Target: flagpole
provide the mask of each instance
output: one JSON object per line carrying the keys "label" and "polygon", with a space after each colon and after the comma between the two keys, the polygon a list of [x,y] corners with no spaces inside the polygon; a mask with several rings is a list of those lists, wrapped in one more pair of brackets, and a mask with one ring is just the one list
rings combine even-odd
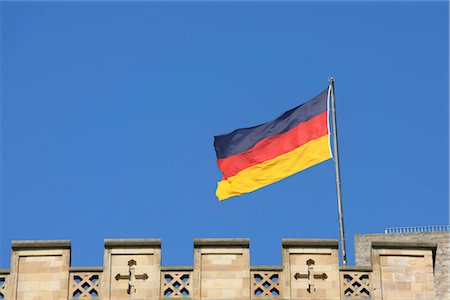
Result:
{"label": "flagpole", "polygon": [[339,164],[338,145],[337,126],[336,121],[336,110],[334,88],[334,78],[331,76],[329,79],[329,86],[331,99],[332,121],[333,137],[334,155],[333,153],[335,164],[336,184],[338,204],[339,225],[340,229],[340,240],[342,257],[342,261],[343,265],[347,265],[346,249],[345,245],[344,222],[342,199],[341,187],[340,170]]}

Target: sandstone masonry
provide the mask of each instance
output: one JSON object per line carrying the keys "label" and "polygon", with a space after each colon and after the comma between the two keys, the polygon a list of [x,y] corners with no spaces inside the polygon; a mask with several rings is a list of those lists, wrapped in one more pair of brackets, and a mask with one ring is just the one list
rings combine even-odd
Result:
{"label": "sandstone masonry", "polygon": [[448,265],[448,244],[443,243],[440,237],[429,239],[425,235],[418,240],[378,238],[374,235],[357,235],[355,243],[357,266],[339,266],[338,240],[322,239],[282,239],[282,266],[250,266],[249,239],[194,239],[194,266],[161,266],[161,244],[159,239],[107,239],[104,243],[104,267],[70,267],[70,241],[13,241],[10,270],[0,270],[0,299],[17,300],[44,300],[100,299],[105,300],[146,299],[206,299],[210,300],[247,299],[321,299],[325,300],[360,299],[388,300],[393,299],[421,300],[450,299],[447,286],[443,283]]}
{"label": "sandstone masonry", "polygon": [[373,243],[382,242],[405,242],[412,243],[426,241],[437,244],[434,260],[434,269],[435,285],[436,299],[450,299],[450,231],[444,231],[442,232],[417,232],[388,234],[373,234],[355,235],[355,260],[357,265],[371,265],[371,247]]}

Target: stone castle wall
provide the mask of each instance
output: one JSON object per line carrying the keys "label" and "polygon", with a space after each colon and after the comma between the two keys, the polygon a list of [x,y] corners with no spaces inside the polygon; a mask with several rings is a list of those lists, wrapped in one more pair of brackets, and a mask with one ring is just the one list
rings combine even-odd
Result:
{"label": "stone castle wall", "polygon": [[17,300],[44,300],[100,299],[104,300],[147,299],[205,299],[209,300],[230,299],[320,299],[324,300],[353,299],[409,299],[436,299],[435,290],[434,263],[437,244],[430,242],[372,242],[368,249],[369,259],[365,266],[339,266],[338,240],[286,239],[282,240],[282,266],[250,266],[249,239],[194,239],[194,260],[192,266],[161,266],[161,242],[156,239],[107,239],[104,244],[104,267],[70,267],[70,241],[12,241],[11,270],[0,270],[0,299]]}
{"label": "stone castle wall", "polygon": [[406,233],[384,234],[373,234],[355,235],[355,260],[358,265],[371,265],[371,257],[370,253],[372,242],[394,242],[398,241],[411,243],[427,241],[437,245],[435,256],[434,265],[436,299],[450,299],[450,231],[445,231],[441,232],[414,232]]}

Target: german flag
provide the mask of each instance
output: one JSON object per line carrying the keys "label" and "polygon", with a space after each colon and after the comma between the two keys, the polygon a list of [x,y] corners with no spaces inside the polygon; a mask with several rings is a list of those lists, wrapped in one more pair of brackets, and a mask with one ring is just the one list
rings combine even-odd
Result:
{"label": "german flag", "polygon": [[214,144],[219,168],[223,174],[223,178],[218,184],[216,195],[220,201],[235,196],[250,192],[280,180],[331,158],[330,137],[330,132],[328,124],[328,88],[309,101],[284,113],[273,121],[249,128],[238,129],[228,134],[215,136]]}

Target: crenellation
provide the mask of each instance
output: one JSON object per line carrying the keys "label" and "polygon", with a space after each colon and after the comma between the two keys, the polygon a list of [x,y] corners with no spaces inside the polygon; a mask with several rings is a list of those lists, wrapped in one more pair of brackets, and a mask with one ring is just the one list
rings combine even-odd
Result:
{"label": "crenellation", "polygon": [[[443,231],[427,232],[415,232],[412,230],[392,233],[388,234],[369,234],[355,235],[355,260],[357,265],[370,265],[372,258],[371,252],[373,246],[378,247],[379,243],[387,242],[391,243],[391,248],[395,243],[404,242],[414,243],[418,242],[423,244],[423,242],[434,244],[437,247],[431,247],[432,253],[428,253],[433,259],[426,258],[427,263],[432,265],[434,277],[434,286],[436,300],[445,300],[450,299],[450,233],[447,226]],[[391,253],[400,253],[401,250],[390,249]],[[417,260],[410,261],[414,265],[422,263]],[[430,275],[428,275],[428,281],[432,280]]]}
{"label": "crenellation", "polygon": [[194,298],[211,299],[250,299],[250,268],[249,239],[194,239],[194,281]]}
{"label": "crenellation", "polygon": [[284,285],[286,289],[285,292],[289,295],[291,299],[340,299],[338,251],[338,244],[337,240],[323,239],[324,240],[312,239],[282,239],[283,255],[283,261],[286,266],[284,279],[288,282]]}
{"label": "crenellation", "polygon": [[160,294],[160,287],[161,243],[159,239],[106,239],[105,241],[103,282],[101,291],[102,295],[102,299],[114,300],[129,299],[152,299],[159,298]]}
{"label": "crenellation", "polygon": [[[221,300],[294,299],[298,300],[315,299],[327,300],[360,299],[386,300],[393,299],[421,300],[434,299],[450,299],[442,295],[444,291],[436,289],[436,269],[441,261],[435,258],[442,251],[437,243],[428,241],[375,241],[370,244],[368,265],[339,266],[338,240],[324,239],[283,239],[281,245],[282,266],[250,266],[250,241],[246,239],[194,239],[194,260],[192,266],[161,266],[161,241],[157,239],[106,239],[104,243],[104,265],[96,267],[82,267],[70,266],[70,241],[12,241],[11,270],[0,270],[0,298],[15,300],[44,299],[100,299],[104,300],[147,299],[192,299]],[[362,247],[356,243],[355,248]]]}
{"label": "crenellation", "polygon": [[8,284],[5,297],[20,300],[39,299],[51,299],[60,300],[67,299],[68,295],[69,268],[70,262],[70,241],[63,240],[59,241],[12,241],[11,270],[8,279]]}

